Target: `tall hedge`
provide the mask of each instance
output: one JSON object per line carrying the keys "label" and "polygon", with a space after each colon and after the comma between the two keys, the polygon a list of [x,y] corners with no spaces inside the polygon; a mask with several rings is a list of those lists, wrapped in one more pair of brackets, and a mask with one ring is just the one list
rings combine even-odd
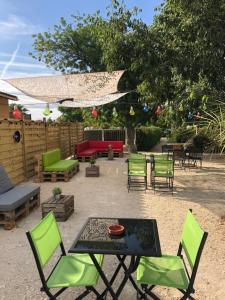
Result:
{"label": "tall hedge", "polygon": [[162,131],[161,128],[155,126],[151,126],[147,127],[142,126],[136,130],[136,140],[137,150],[140,151],[148,151],[157,144],[160,140],[161,135]]}

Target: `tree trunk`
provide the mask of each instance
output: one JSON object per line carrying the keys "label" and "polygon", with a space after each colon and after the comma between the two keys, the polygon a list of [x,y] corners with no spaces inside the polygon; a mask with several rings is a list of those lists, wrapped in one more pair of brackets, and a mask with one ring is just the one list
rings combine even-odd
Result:
{"label": "tree trunk", "polygon": [[132,153],[137,152],[136,146],[135,143],[135,128],[133,127],[128,127],[127,130],[127,141],[128,151]]}

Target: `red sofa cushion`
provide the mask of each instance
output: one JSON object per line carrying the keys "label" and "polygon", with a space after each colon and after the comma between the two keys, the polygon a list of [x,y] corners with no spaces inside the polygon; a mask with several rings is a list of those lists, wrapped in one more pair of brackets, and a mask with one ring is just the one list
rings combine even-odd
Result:
{"label": "red sofa cushion", "polygon": [[77,144],[77,149],[76,147],[77,154],[81,154],[79,153],[89,148],[89,142],[88,141],[84,141],[84,142]]}
{"label": "red sofa cushion", "polygon": [[90,156],[96,153],[97,152],[107,152],[108,150],[108,146],[111,145],[114,152],[123,152],[123,142],[121,141],[100,141],[92,140],[90,141],[85,141],[81,143],[78,144],[76,148],[76,154],[79,156]]}
{"label": "red sofa cushion", "polygon": [[89,141],[89,147],[97,149],[97,151],[102,152],[102,151],[106,151],[108,150],[108,146],[111,145],[113,150],[116,151],[122,152],[123,150],[123,142],[121,141]]}

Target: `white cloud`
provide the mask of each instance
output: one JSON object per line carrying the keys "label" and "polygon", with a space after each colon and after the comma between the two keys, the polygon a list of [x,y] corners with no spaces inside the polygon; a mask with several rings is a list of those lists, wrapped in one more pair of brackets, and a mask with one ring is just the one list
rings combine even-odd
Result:
{"label": "white cloud", "polygon": [[[46,69],[46,66],[41,64],[24,63],[17,62],[13,62],[9,65],[11,66],[25,68],[31,68]],[[5,61],[0,60],[0,65],[4,65],[8,63]]]}
{"label": "white cloud", "polygon": [[40,26],[32,24],[32,23],[21,18],[20,17],[13,14],[10,14],[7,20],[0,20],[0,38],[7,38],[9,39],[15,36],[22,35],[30,35],[34,33],[40,32],[41,30]]}

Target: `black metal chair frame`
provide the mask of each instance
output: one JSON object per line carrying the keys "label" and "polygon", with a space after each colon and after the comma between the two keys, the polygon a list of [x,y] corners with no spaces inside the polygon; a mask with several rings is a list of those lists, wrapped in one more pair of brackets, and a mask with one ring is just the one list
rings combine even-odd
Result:
{"label": "black metal chair frame", "polygon": [[[195,293],[194,284],[201,256],[204,247],[208,234],[207,232],[204,232],[196,258],[191,274],[189,274],[184,258],[182,254],[183,248],[182,244],[180,242],[177,254],[182,260],[184,264],[185,270],[189,280],[189,284],[187,289],[186,290],[182,289],[178,289],[183,295],[181,299],[179,300],[185,300],[187,299],[196,300],[190,295]],[[160,300],[160,298],[155,295],[153,297],[153,292],[150,291],[155,287],[155,285],[147,286],[149,285],[142,284],[141,286],[143,291],[154,299],[156,300]],[[137,299],[141,299],[139,298],[137,297]]]}
{"label": "black metal chair frame", "polygon": [[192,148],[185,150],[185,154],[184,167],[189,167],[189,168],[193,167],[197,167],[197,163],[199,160],[200,164],[200,168],[202,168],[203,154],[203,152],[195,148]]}
{"label": "black metal chair frame", "polygon": [[[38,255],[31,236],[30,232],[26,232],[27,237],[31,247],[35,260],[38,270],[40,278],[42,283],[42,288],[41,286],[40,291],[45,292],[49,298],[49,299],[54,300],[56,300],[59,295],[67,289],[67,287],[59,289],[55,294],[51,294],[50,290],[47,285],[47,282],[50,277],[58,264],[62,256],[66,256],[66,252],[62,241],[60,244],[61,252],[61,254],[56,264],[49,275],[47,279],[46,279],[39,260]],[[101,299],[103,298],[98,298],[100,295],[98,291],[92,286],[85,286],[86,290],[81,294],[77,297],[76,296],[75,300],[80,300],[87,296],[88,294],[92,292],[97,296],[97,299]]]}
{"label": "black metal chair frame", "polygon": [[[143,187],[146,193],[147,187],[147,160],[145,160],[145,176],[135,176],[129,175],[129,159],[128,162],[128,184],[127,182],[128,194],[132,187],[132,190],[137,191],[143,190]],[[138,163],[138,160],[137,161]]]}

